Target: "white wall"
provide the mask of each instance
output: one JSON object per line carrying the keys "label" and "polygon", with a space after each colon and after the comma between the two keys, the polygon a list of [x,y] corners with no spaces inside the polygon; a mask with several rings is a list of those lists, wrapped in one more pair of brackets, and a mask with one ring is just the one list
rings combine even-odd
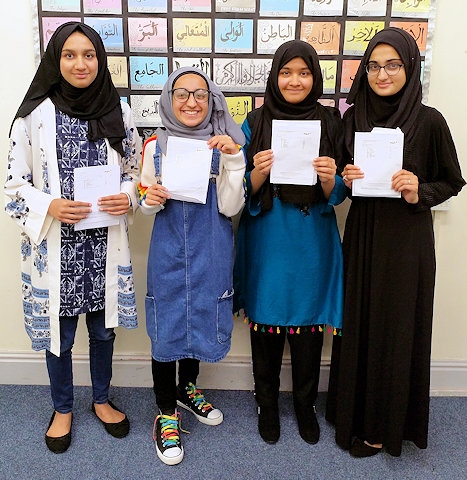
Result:
{"label": "white wall", "polygon": [[[465,191],[452,200],[449,212],[435,212],[435,229],[438,263],[434,322],[432,387],[434,391],[467,394],[467,283],[463,273],[467,271],[467,224],[466,219],[467,195]],[[466,94],[465,81],[467,77],[467,38],[464,34],[467,15],[467,2],[463,0],[436,0],[437,15],[432,57],[432,69],[428,103],[442,111],[450,125],[465,177],[467,178]],[[42,353],[31,353],[29,339],[24,331],[20,290],[19,257],[19,230],[1,210],[0,215],[0,230],[2,234],[0,289],[0,383],[47,383]],[[14,8],[4,8],[0,20],[1,57],[0,96],[2,100],[2,114],[0,118],[0,158],[5,159],[0,164],[0,179],[4,180],[8,145],[8,134],[11,120],[22,99],[35,71],[32,27],[32,12],[29,0],[16,0]],[[141,328],[131,331],[118,328],[115,354],[114,385],[150,385],[149,357],[150,346],[145,330],[144,317],[145,265],[152,220],[139,214],[130,232]],[[206,366],[199,381],[212,388],[251,388],[248,328],[240,321],[235,327],[232,349],[227,359],[219,364]],[[85,329],[81,322],[74,350],[77,383],[88,383],[86,360],[87,342]],[[321,388],[325,388],[326,370],[330,354],[330,341],[328,337],[323,354],[323,379]],[[286,389],[290,384],[287,361],[282,386]]]}

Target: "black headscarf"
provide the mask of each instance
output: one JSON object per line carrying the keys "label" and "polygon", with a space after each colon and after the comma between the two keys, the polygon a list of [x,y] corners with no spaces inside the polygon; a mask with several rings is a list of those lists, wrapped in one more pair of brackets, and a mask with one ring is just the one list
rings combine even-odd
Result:
{"label": "black headscarf", "polygon": [[[123,121],[119,95],[113,84],[110,73],[107,67],[107,57],[102,40],[98,33],[86,24],[78,22],[68,22],[58,27],[52,36],[48,44],[32,82],[14,118],[27,116],[44,100],[48,97],[60,111],[72,117],[88,121],[88,139],[93,141],[103,138],[108,138],[111,146],[124,157],[122,141],[126,136]],[[94,81],[87,88],[77,88],[68,83],[62,76],[60,72],[60,59],[63,46],[68,37],[76,31],[83,33],[92,43],[96,51],[98,62],[98,74]]]}
{"label": "black headscarf", "polygon": [[[299,40],[293,40],[284,43],[276,50],[267,83],[264,98],[264,104],[255,112],[251,140],[247,150],[248,168],[253,170],[253,154],[271,148],[272,124],[272,119],[289,120],[321,120],[321,136],[320,155],[327,155],[332,156],[332,143],[328,136],[325,109],[317,100],[323,95],[323,80],[318,56],[314,48],[306,42]],[[278,85],[279,72],[288,62],[297,57],[302,58],[312,73],[313,79],[312,89],[308,95],[302,102],[295,104],[290,103],[285,100]],[[312,186],[290,185],[280,185],[278,190],[281,200],[295,204],[300,207],[310,206],[322,197],[322,191],[319,179],[317,185]],[[269,210],[272,205],[272,188],[268,177],[260,191],[262,210]]]}
{"label": "black headscarf", "polygon": [[[352,152],[353,132],[358,131],[371,131],[373,127],[380,126],[391,128],[399,127],[405,133],[405,143],[410,141],[416,126],[416,119],[420,111],[422,95],[421,77],[421,61],[419,49],[413,37],[402,29],[390,27],[377,33],[370,41],[361,62],[346,101],[350,104],[355,104],[347,117],[352,116],[352,122],[346,120],[346,143]],[[401,91],[391,97],[382,97],[374,93],[368,83],[365,68],[374,49],[378,44],[387,44],[393,47],[399,54],[405,69],[406,77],[406,82]]]}

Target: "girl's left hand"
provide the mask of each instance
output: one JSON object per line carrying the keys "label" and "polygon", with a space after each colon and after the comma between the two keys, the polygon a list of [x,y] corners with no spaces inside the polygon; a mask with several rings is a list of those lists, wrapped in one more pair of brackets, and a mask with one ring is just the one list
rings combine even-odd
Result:
{"label": "girl's left hand", "polygon": [[393,175],[392,180],[392,187],[395,191],[400,192],[407,203],[414,204],[418,203],[419,199],[418,194],[418,187],[419,183],[418,178],[415,174],[405,169],[401,169]]}
{"label": "girl's left hand", "polygon": [[124,193],[119,193],[121,194],[107,196],[99,198],[98,202],[99,210],[104,211],[112,215],[122,215],[127,213],[131,207],[129,204],[128,196]]}
{"label": "girl's left hand", "polygon": [[330,181],[334,181],[337,169],[336,164],[334,159],[326,156],[316,158],[313,162],[313,165],[317,173],[322,185]]}
{"label": "girl's left hand", "polygon": [[217,135],[209,139],[207,143],[210,149],[216,148],[223,153],[228,154],[235,154],[239,152],[239,149],[237,145],[230,136],[226,135]]}

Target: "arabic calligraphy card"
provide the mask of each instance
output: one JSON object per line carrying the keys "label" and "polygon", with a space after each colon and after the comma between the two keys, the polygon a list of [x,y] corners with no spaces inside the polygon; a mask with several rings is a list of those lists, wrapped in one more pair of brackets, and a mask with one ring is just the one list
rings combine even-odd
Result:
{"label": "arabic calligraphy card", "polygon": [[297,17],[299,8],[299,0],[260,0],[260,16],[285,17]]}
{"label": "arabic calligraphy card", "polygon": [[350,16],[383,16],[386,14],[387,2],[386,0],[373,0],[370,2],[367,0],[348,0],[347,13]]}
{"label": "arabic calligraphy card", "polygon": [[279,46],[288,41],[295,39],[296,23],[294,20],[286,19],[259,19],[257,26],[257,54],[274,54]]}
{"label": "arabic calligraphy card", "polygon": [[318,55],[336,55],[339,53],[340,35],[341,25],[337,22],[302,22],[301,24],[300,39],[312,45],[315,49]]}
{"label": "arabic calligraphy card", "polygon": [[216,0],[216,12],[221,12],[225,13],[229,12],[244,13],[254,13],[256,6],[256,0]]}
{"label": "arabic calligraphy card", "polygon": [[172,11],[177,12],[211,12],[211,0],[172,0]]}
{"label": "arabic calligraphy card", "polygon": [[394,21],[390,22],[390,26],[401,28],[414,37],[422,55],[425,55],[426,49],[427,40],[428,32],[428,22],[417,21],[413,22],[403,21]]}
{"label": "arabic calligraphy card", "polygon": [[363,56],[364,53],[369,42],[374,35],[385,28],[385,21],[345,21],[344,55],[358,55]]}
{"label": "arabic calligraphy card", "polygon": [[211,18],[174,18],[172,23],[173,33],[173,52],[188,52],[211,53]]}
{"label": "arabic calligraphy card", "polygon": [[323,79],[323,94],[331,94],[335,93],[336,88],[337,72],[337,60],[320,60],[320,66],[322,71]]}
{"label": "arabic calligraphy card", "polygon": [[83,12],[86,14],[122,14],[122,0],[83,0]]}
{"label": "arabic calligraphy card", "polygon": [[214,70],[213,77],[215,83],[224,91],[264,92],[271,67],[272,59],[268,58],[261,59],[251,58],[240,58],[236,59],[226,58],[216,58],[214,60]]}
{"label": "arabic calligraphy card", "polygon": [[115,87],[118,88],[128,88],[127,60],[127,56],[108,56],[108,68],[111,74],[111,77]]}
{"label": "arabic calligraphy card", "polygon": [[204,72],[207,76],[211,77],[211,59],[208,57],[173,57],[173,70],[176,70],[182,67],[194,67]]}
{"label": "arabic calligraphy card", "polygon": [[252,96],[235,96],[233,97],[226,97],[226,101],[230,114],[234,120],[237,124],[241,125],[246,118],[247,114],[252,110]]}
{"label": "arabic calligraphy card", "polygon": [[340,89],[344,94],[349,92],[357,71],[360,64],[360,60],[348,60],[344,59],[342,63],[341,85]]}
{"label": "arabic calligraphy card", "polygon": [[114,17],[85,17],[84,22],[98,32],[102,39],[106,50],[109,53],[120,53],[124,52],[123,31],[122,18]]}
{"label": "arabic calligraphy card", "polygon": [[143,0],[145,1],[137,0],[127,0],[128,8],[128,12],[135,13],[167,13],[167,0]]}
{"label": "arabic calligraphy card", "polygon": [[133,17],[128,19],[128,39],[130,51],[135,52],[161,52],[165,53],[168,51],[167,38],[167,19],[158,17]]}
{"label": "arabic calligraphy card", "polygon": [[143,56],[130,56],[130,84],[132,89],[137,90],[161,90],[168,77],[168,61],[167,57]]}
{"label": "arabic calligraphy card", "polygon": [[156,127],[163,126],[159,112],[159,105],[160,95],[131,95],[130,98],[133,116],[137,127]]}
{"label": "arabic calligraphy card", "polygon": [[253,20],[249,19],[215,19],[215,53],[253,53]]}
{"label": "arabic calligraphy card", "polygon": [[72,21],[81,21],[80,18],[72,17],[43,17],[42,21],[43,41],[44,49],[46,48],[51,37],[57,28],[61,25],[67,22]]}
{"label": "arabic calligraphy card", "polygon": [[342,15],[343,11],[343,0],[331,0],[324,2],[318,2],[315,0],[304,0],[304,15],[309,16],[338,16]]}
{"label": "arabic calligraphy card", "polygon": [[42,4],[42,11],[61,12],[75,12],[80,10],[80,0],[61,0],[59,1],[55,0],[42,0],[41,4]]}
{"label": "arabic calligraphy card", "polygon": [[392,0],[392,16],[397,17],[407,17],[424,18],[428,18],[430,10],[431,4],[431,0]]}

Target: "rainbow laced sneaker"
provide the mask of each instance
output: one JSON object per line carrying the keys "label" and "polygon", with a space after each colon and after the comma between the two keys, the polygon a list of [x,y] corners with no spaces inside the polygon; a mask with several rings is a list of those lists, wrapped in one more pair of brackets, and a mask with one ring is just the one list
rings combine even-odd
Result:
{"label": "rainbow laced sneaker", "polygon": [[218,409],[213,407],[211,403],[207,402],[202,392],[193,383],[189,382],[187,386],[183,389],[179,386],[177,389],[177,404],[181,407],[193,413],[200,422],[212,426],[222,423],[223,419],[223,413]]}
{"label": "rainbow laced sneaker", "polygon": [[168,415],[160,414],[156,416],[153,429],[153,438],[155,445],[157,455],[162,462],[168,465],[175,465],[181,462],[184,455],[184,451],[180,439],[180,424],[181,418],[179,412],[175,411],[174,415]]}

